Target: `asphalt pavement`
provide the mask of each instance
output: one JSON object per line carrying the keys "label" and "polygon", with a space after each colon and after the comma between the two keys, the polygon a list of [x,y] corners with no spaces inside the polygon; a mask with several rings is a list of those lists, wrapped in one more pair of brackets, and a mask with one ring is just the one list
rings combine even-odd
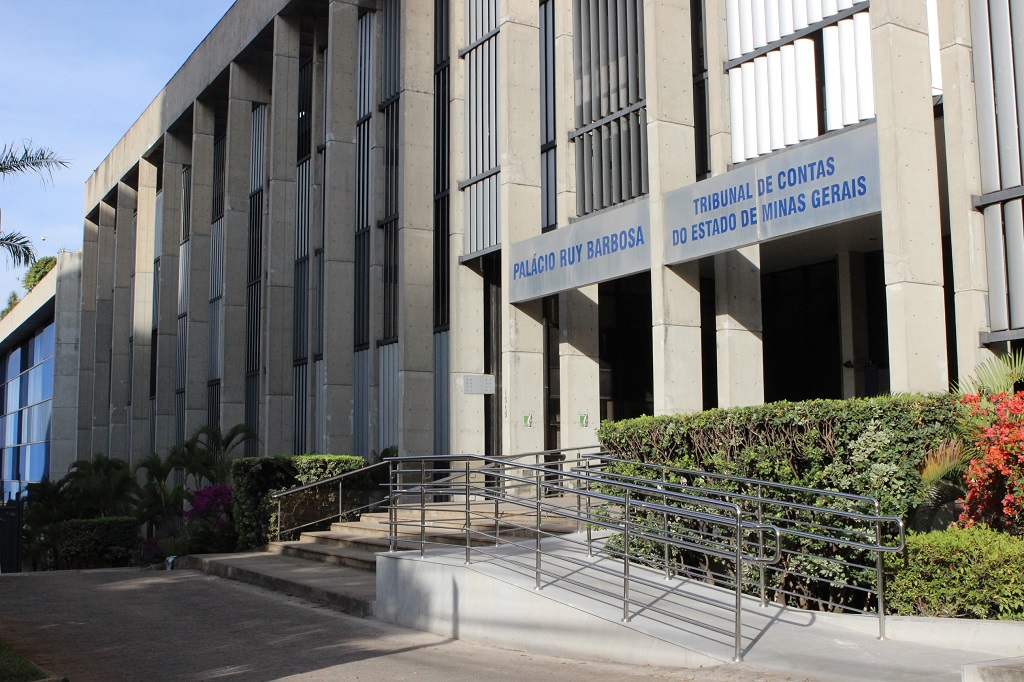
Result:
{"label": "asphalt pavement", "polygon": [[803,682],[811,678],[785,675],[739,663],[701,670],[650,668],[566,660],[483,646],[346,615],[314,603],[189,570],[164,571],[119,569],[0,575],[0,639],[46,669],[73,682],[120,680],[406,680],[448,682],[459,680],[547,680],[571,682],[594,682],[600,680],[686,680],[716,682]]}

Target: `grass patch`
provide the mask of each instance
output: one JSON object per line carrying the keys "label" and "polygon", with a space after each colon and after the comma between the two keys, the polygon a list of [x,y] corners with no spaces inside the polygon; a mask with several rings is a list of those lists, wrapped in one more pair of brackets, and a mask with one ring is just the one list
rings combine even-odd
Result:
{"label": "grass patch", "polygon": [[0,642],[0,682],[31,682],[44,679],[48,676],[30,661]]}

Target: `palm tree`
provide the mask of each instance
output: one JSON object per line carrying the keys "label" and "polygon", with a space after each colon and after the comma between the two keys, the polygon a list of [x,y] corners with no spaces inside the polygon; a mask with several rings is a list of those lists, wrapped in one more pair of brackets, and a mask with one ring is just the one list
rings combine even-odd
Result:
{"label": "palm tree", "polygon": [[[44,147],[33,147],[30,142],[24,142],[20,147],[14,144],[4,145],[0,151],[0,177],[24,173],[38,173],[44,182],[51,179],[53,170],[67,167],[67,162],[59,157],[54,150]],[[6,252],[16,267],[29,266],[36,258],[34,250],[28,238],[19,232],[13,231],[3,231],[1,218],[0,221],[0,249]]]}

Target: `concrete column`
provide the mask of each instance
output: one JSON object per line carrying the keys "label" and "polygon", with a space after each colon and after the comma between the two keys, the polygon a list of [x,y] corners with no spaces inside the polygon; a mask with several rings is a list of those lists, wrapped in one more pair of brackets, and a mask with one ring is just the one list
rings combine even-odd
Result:
{"label": "concrete column", "polygon": [[300,26],[298,19],[278,15],[274,20],[274,47],[267,161],[269,176],[267,211],[268,220],[264,228],[265,293],[262,344],[264,371],[262,382],[262,415],[260,421],[260,435],[266,454],[291,453],[293,430],[293,351],[296,171]]}
{"label": "concrete column", "polygon": [[127,409],[130,398],[130,365],[129,338],[131,331],[131,277],[134,265],[135,237],[135,211],[137,203],[137,190],[124,182],[120,182],[117,187],[117,200],[113,262],[112,329],[110,352],[109,442],[107,454],[131,462],[131,453],[128,446],[128,418]]}
{"label": "concrete column", "polygon": [[463,379],[466,374],[479,374],[484,371],[483,278],[476,270],[460,264],[459,259],[464,253],[467,218],[464,211],[464,197],[456,189],[465,172],[466,129],[465,124],[467,78],[464,60],[457,58],[458,50],[465,46],[466,33],[464,0],[451,0],[449,11],[450,21],[450,173],[450,212],[449,235],[451,280],[450,284],[449,357],[450,364],[449,447],[455,453],[470,452],[482,454],[485,450],[485,427],[484,396],[468,395],[463,392]]}
{"label": "concrete column", "polygon": [[406,2],[403,7],[401,30],[401,93],[399,103],[399,184],[400,188],[399,211],[398,317],[399,409],[399,454],[433,453],[434,404],[433,385],[433,180],[433,13],[428,3]]}
{"label": "concrete column", "polygon": [[62,477],[78,456],[80,370],[81,328],[82,313],[81,304],[81,292],[83,251],[72,253],[57,253],[56,292],[54,298],[55,338],[49,473],[50,480],[55,481]]}
{"label": "concrete column", "polygon": [[[559,301],[561,447],[579,447],[596,444],[596,432],[600,419],[600,384],[598,287],[594,285],[564,292]],[[576,184],[575,151],[572,144],[567,142],[569,132],[575,129],[575,109],[572,2],[555,2],[555,90],[557,194],[558,227],[567,226],[576,213]]]}
{"label": "concrete column", "polygon": [[[103,210],[102,203],[84,221],[79,302],[80,306],[78,363],[77,424],[77,443],[75,459],[91,458],[93,442],[93,410],[94,406],[97,323],[97,290],[99,217]],[[56,472],[51,463],[51,471],[62,476],[64,472]]]}
{"label": "concrete column", "polygon": [[[499,128],[500,188],[501,270],[503,277],[510,272],[509,245],[539,234],[540,215],[539,36],[537,3],[526,0],[503,0],[500,4],[502,18],[498,40],[498,119],[503,125]],[[544,444],[544,330],[541,300],[515,305],[509,303],[507,281],[501,288],[502,454],[509,454],[543,450]]]}
{"label": "concrete column", "polygon": [[864,363],[869,359],[867,305],[865,291],[864,254],[844,250],[839,253],[837,266],[838,274],[839,306],[841,339],[842,375],[842,394],[845,399],[866,395],[864,369]]}
{"label": "concrete column", "polygon": [[193,105],[191,221],[189,243],[188,332],[185,406],[185,438],[189,437],[208,423],[207,389],[209,357],[209,292],[210,240],[212,216],[214,139],[216,122],[216,110],[206,101],[196,100]]}
{"label": "concrete column", "polygon": [[356,4],[336,0],[330,4],[326,60],[328,79],[326,110],[324,233],[324,317],[322,321],[324,338],[323,359],[325,366],[323,418],[324,442],[327,453],[351,453],[353,448],[353,394],[354,256],[354,196],[356,96],[358,57],[358,24],[359,9]]}
{"label": "concrete column", "polygon": [[150,453],[150,356],[152,348],[153,274],[157,167],[144,157],[138,163],[138,199],[135,235],[133,319],[132,373],[130,423],[131,440],[129,447],[133,457],[144,457]]}
{"label": "concrete column", "polygon": [[870,12],[873,69],[879,154],[891,390],[895,392],[944,391],[948,388],[938,181],[927,27],[926,3],[920,0],[876,0]]}
{"label": "concrete column", "polygon": [[229,93],[226,132],[225,234],[230,247],[225,250],[222,341],[224,361],[221,383],[221,425],[225,430],[245,422],[245,380],[246,326],[246,290],[249,219],[249,179],[251,163],[252,112],[253,102],[266,102],[269,98],[269,85],[254,66],[239,62],[232,62],[229,68]]}
{"label": "concrete column", "polygon": [[[323,316],[318,306],[319,296],[319,274],[317,254],[323,247],[325,159],[326,144],[325,129],[325,118],[327,59],[329,22],[317,22],[315,26],[312,63],[311,146],[309,197],[307,209],[309,214],[307,271],[308,277],[306,328],[307,350],[306,420],[301,426],[305,432],[305,440],[307,452],[325,452],[323,436],[318,442],[318,434],[324,425],[317,422],[320,407],[317,402],[322,393],[322,383],[317,372],[317,359],[319,354],[322,369],[322,346],[318,344],[318,331],[323,325]],[[340,452],[349,453],[349,449]]]}
{"label": "concrete column", "polygon": [[164,454],[175,442],[175,422],[176,416],[175,399],[177,360],[177,326],[179,259],[179,248],[182,214],[182,173],[185,166],[191,163],[191,131],[167,132],[164,136],[163,208],[161,242],[155,246],[160,252],[159,298],[157,312],[157,349],[156,426],[155,442],[159,453]]}
{"label": "concrete column", "polygon": [[[718,406],[723,407],[760,404],[764,402],[764,382],[762,337],[760,251],[759,246],[754,245],[715,256],[716,340],[718,380]],[[709,0],[705,3],[706,57],[708,68],[708,92],[711,168],[714,176],[728,171],[731,158],[729,83],[721,66],[727,57],[726,0]]]}
{"label": "concrete column", "polygon": [[972,209],[971,196],[981,194],[980,168],[976,106],[972,59],[972,44],[969,0],[948,0],[937,4],[943,89],[944,157],[940,161],[945,170],[950,234],[952,250],[958,380],[962,381],[971,376],[977,366],[992,357],[992,352],[979,344],[979,332],[989,330],[987,302],[988,288],[983,214]]}
{"label": "concrete column", "polygon": [[679,69],[691,63],[691,45],[689,0],[671,0],[667,2],[646,1],[644,6],[649,175],[650,179],[652,328],[655,414],[667,414],[702,410],[702,384],[699,270],[696,262],[664,267],[664,193],[695,182],[693,92],[689,68]]}

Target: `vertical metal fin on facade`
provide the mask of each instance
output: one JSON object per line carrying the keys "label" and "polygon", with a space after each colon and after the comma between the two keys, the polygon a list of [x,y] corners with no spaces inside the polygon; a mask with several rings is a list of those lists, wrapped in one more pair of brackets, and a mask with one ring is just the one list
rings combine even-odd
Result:
{"label": "vertical metal fin on facade", "polygon": [[310,202],[312,153],[313,60],[307,60],[300,65],[299,73],[296,170],[295,201],[293,305],[292,341],[294,366],[293,371],[293,427],[292,450],[296,453],[306,452],[308,381],[310,264],[309,252],[310,232]]}
{"label": "vertical metal fin on facade", "polygon": [[498,69],[498,0],[480,0],[466,4],[466,42],[468,49],[461,54],[465,62],[466,84],[466,180],[459,185],[464,194],[466,225],[464,252],[468,256],[500,245],[499,202]]}
{"label": "vertical metal fin on facade", "polygon": [[175,445],[183,445],[185,438],[185,395],[187,371],[188,327],[188,310],[190,275],[190,243],[191,223],[192,169],[190,165],[185,165],[182,170],[181,211],[181,219],[179,240],[176,353],[175,382]]}
{"label": "vertical metal fin on facade", "polygon": [[[259,432],[262,306],[263,218],[265,166],[266,124],[267,104],[255,103],[252,110],[252,133],[250,149],[250,164],[248,242],[246,297],[245,414],[245,424],[254,434]],[[251,438],[246,441],[246,456],[256,456],[258,452],[258,440]]]}
{"label": "vertical metal fin on facade", "polygon": [[215,139],[213,153],[212,221],[210,235],[210,249],[209,304],[207,390],[207,425],[219,425],[220,405],[220,383],[223,372],[223,302],[226,237],[224,216],[226,188],[226,135],[221,135]]}
{"label": "vertical metal fin on facade", "polygon": [[575,146],[577,182],[577,214],[583,215],[627,201],[647,193],[648,187],[647,173],[643,3],[639,0],[612,0],[596,3],[574,0],[574,51],[577,130],[571,135]]}
{"label": "vertical metal fin on facade", "polygon": [[[738,163],[820,135],[819,118],[823,118],[825,129],[836,130],[874,117],[869,12],[866,0],[728,0],[726,5],[728,68],[731,107],[732,161]],[[809,35],[797,36],[814,23],[822,25]]]}
{"label": "vertical metal fin on facade", "polygon": [[371,229],[373,217],[373,165],[372,158],[373,136],[372,132],[373,104],[375,13],[367,12],[359,17],[358,26],[356,157],[354,202],[355,222],[354,249],[354,300],[353,341],[355,354],[353,383],[353,454],[366,457],[370,452],[369,418],[370,414],[370,385],[368,367],[370,355],[370,279]]}
{"label": "vertical metal fin on facade", "polygon": [[[972,0],[971,5],[974,75],[977,106],[982,193],[987,194],[1020,187],[1022,180],[1021,152],[1024,147],[1024,131],[1017,123],[1024,99],[1024,9],[1009,0]],[[988,274],[990,327],[993,332],[1024,327],[1024,208],[1019,198],[985,205],[984,212]]]}
{"label": "vertical metal fin on facade", "polygon": [[[554,0],[542,0],[539,9],[540,49],[541,176],[541,230],[554,229],[557,225],[556,125],[555,82],[556,82]],[[621,32],[623,38],[625,28],[623,23]]]}
{"label": "vertical metal fin on facade", "polygon": [[434,136],[433,259],[434,393],[434,454],[448,453],[449,409],[447,395],[449,378],[448,353],[448,327],[450,320],[450,174],[450,79],[449,0],[434,0]]}

